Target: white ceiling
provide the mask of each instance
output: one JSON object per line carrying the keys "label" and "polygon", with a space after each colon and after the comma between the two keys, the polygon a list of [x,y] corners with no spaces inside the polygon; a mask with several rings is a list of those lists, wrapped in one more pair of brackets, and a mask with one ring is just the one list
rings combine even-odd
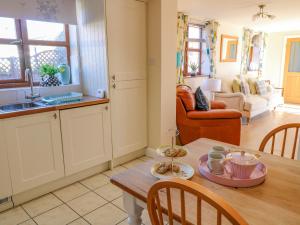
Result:
{"label": "white ceiling", "polygon": [[[178,11],[184,12],[188,14],[192,17],[199,20],[205,20],[214,19],[218,21],[251,28],[258,30],[269,32],[290,31],[300,31],[300,0],[266,0],[262,1],[256,0],[178,0]],[[262,4],[266,4],[265,12],[276,16],[275,19],[268,22],[261,23],[252,21],[252,16],[259,11],[257,5]]]}

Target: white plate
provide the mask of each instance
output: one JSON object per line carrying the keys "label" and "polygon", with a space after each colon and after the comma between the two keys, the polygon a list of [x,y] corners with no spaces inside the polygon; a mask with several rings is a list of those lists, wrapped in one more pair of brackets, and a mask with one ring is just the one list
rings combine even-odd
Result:
{"label": "white plate", "polygon": [[[164,152],[169,148],[171,148],[171,146],[163,146],[161,147],[156,150],[157,154],[163,157],[169,158],[173,158],[171,157],[165,156]],[[188,149],[186,147],[182,146],[175,145],[174,148],[177,149],[183,149],[188,153],[184,156],[182,157],[184,157],[189,153]],[[183,158],[181,157],[172,157],[175,158]]]}
{"label": "white plate", "polygon": [[[180,166],[181,172],[172,174],[172,173],[173,172],[169,171],[164,174],[160,174],[156,172],[156,170],[160,165],[163,162],[159,162],[159,163],[154,164],[151,169],[151,174],[155,177],[159,179],[169,179],[173,178],[190,179],[194,174],[194,170],[190,165],[178,162],[174,162],[174,165],[176,165]],[[170,163],[169,161],[168,163]]]}

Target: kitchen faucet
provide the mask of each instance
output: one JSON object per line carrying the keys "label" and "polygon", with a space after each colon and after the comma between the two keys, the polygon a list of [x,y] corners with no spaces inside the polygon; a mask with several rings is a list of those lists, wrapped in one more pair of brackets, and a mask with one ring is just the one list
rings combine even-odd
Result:
{"label": "kitchen faucet", "polygon": [[25,74],[25,75],[28,79],[30,85],[31,93],[28,95],[25,94],[25,98],[27,99],[31,99],[29,100],[33,101],[41,96],[39,95],[41,94],[35,93],[34,94],[33,85],[33,77],[31,69],[27,68],[26,67]]}

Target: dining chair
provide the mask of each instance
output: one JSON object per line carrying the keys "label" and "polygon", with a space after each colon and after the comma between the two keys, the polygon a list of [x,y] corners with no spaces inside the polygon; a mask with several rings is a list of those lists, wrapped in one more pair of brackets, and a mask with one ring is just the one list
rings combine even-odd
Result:
{"label": "dining chair", "polygon": [[281,148],[281,152],[280,156],[282,157],[284,156],[288,130],[292,130],[295,129],[295,133],[293,142],[293,146],[292,150],[291,159],[295,159],[296,147],[297,147],[299,130],[300,126],[300,123],[289,123],[291,124],[286,124],[278,127],[269,132],[264,138],[261,143],[259,149],[259,151],[264,152],[267,144],[272,138],[271,150],[270,153],[273,154],[274,154],[274,149],[275,145],[276,135],[282,131],[284,131],[283,141],[282,144]]}
{"label": "dining chair", "polygon": [[[235,225],[247,225],[248,223],[242,218],[238,212],[234,209],[219,196],[206,188],[194,182],[177,178],[169,180],[165,180],[156,182],[150,189],[148,193],[147,202],[148,211],[151,221],[152,225],[164,225],[163,217],[163,213],[168,216],[168,225],[174,225],[174,219],[179,222],[180,220],[182,225],[189,225],[194,224],[187,220],[186,215],[186,208],[191,207],[191,201],[185,201],[185,193],[188,193],[196,197],[197,201],[196,212],[196,217],[197,225],[202,225],[202,220],[203,215],[202,213],[203,201],[207,203],[217,210],[216,217],[217,225],[221,225],[222,221],[222,215],[226,217],[228,221]],[[180,201],[181,216],[175,214],[172,210],[172,204],[171,189],[175,189],[180,191],[178,198],[174,199],[173,195],[173,201]],[[161,199],[159,193],[163,193],[164,190],[166,193],[165,208]]]}

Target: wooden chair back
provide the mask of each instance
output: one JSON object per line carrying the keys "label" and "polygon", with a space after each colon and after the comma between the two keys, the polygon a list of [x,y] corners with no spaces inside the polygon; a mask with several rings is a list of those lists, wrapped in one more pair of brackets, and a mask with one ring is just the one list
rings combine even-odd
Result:
{"label": "wooden chair back", "polygon": [[266,146],[270,139],[271,140],[272,139],[271,149],[270,153],[273,154],[274,154],[274,149],[275,145],[276,135],[282,131],[284,131],[283,141],[281,146],[281,150],[280,154],[282,158],[285,154],[285,149],[286,145],[287,137],[288,130],[295,130],[294,138],[293,143],[292,151],[290,159],[295,159],[297,143],[298,143],[298,137],[300,125],[300,123],[289,123],[291,124],[286,124],[278,127],[269,132],[264,138],[261,143],[259,149],[259,151],[264,152]]}
{"label": "wooden chair back", "polygon": [[[247,225],[248,223],[242,218],[238,212],[229,205],[220,197],[206,188],[194,182],[189,181],[175,178],[171,180],[158,181],[154,184],[148,193],[147,204],[148,208],[148,212],[151,220],[152,225],[163,225],[163,213],[168,216],[168,225],[174,225],[174,219],[181,222],[182,225],[187,225],[194,224],[187,220],[186,215],[186,208],[191,207],[190,202],[185,202],[185,192],[191,194],[196,197],[197,201],[196,217],[197,225],[202,225],[201,217],[202,219],[201,210],[203,204],[202,201],[205,201],[217,210],[216,216],[217,218],[217,225],[221,225],[222,221],[222,215],[226,217],[232,224],[237,225]],[[177,200],[180,201],[180,209],[181,215],[176,215],[172,210],[171,189],[177,189],[180,193]],[[163,191],[166,190],[166,201],[167,206],[165,209],[162,205],[159,193]]]}

